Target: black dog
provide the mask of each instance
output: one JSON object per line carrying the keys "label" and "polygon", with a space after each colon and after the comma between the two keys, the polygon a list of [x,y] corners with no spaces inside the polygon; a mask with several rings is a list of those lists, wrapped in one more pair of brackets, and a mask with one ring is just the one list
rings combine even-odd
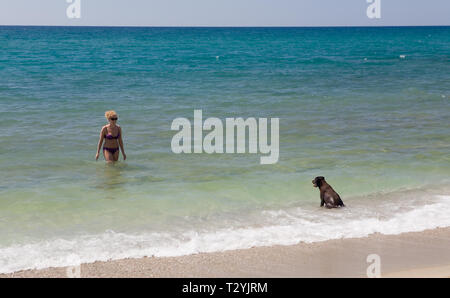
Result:
{"label": "black dog", "polygon": [[314,187],[319,187],[320,192],[321,204],[320,206],[323,207],[325,203],[325,208],[332,208],[345,207],[345,206],[339,195],[335,192],[331,186],[326,182],[324,176],[320,176],[315,178],[312,182]]}

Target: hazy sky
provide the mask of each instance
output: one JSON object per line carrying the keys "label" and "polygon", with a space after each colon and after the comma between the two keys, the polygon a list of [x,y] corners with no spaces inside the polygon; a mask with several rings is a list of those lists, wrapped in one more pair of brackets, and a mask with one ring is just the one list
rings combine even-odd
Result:
{"label": "hazy sky", "polygon": [[72,0],[0,0],[0,25],[66,25],[141,26],[378,26],[411,25],[450,25],[450,0],[381,0],[381,19],[369,19],[366,14],[366,9],[370,4],[365,0],[81,0],[81,18],[69,19],[66,14],[66,10]]}

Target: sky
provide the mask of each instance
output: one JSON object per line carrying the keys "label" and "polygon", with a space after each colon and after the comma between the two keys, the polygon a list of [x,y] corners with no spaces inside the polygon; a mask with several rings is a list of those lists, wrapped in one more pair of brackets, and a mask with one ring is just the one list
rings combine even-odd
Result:
{"label": "sky", "polygon": [[[435,25],[450,25],[450,0],[0,0],[0,25],[38,25],[81,26],[412,26]],[[369,18],[366,12],[369,5],[368,1],[380,1],[380,18]],[[70,1],[80,1],[80,18],[68,18],[66,9],[71,5]]]}

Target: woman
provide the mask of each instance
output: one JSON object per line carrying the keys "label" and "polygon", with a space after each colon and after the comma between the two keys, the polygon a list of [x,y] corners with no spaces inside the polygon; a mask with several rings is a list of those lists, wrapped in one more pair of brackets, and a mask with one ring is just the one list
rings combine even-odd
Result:
{"label": "woman", "polygon": [[98,160],[100,149],[104,140],[103,153],[106,161],[109,162],[117,161],[119,157],[119,145],[122,152],[123,158],[126,161],[126,155],[124,151],[121,127],[116,124],[118,119],[117,113],[113,110],[105,112],[105,118],[109,121],[109,125],[103,126],[101,131],[97,149],[96,160]]}

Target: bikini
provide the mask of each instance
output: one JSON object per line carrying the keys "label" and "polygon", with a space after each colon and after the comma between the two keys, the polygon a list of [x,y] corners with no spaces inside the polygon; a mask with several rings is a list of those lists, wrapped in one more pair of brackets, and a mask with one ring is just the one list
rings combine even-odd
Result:
{"label": "bikini", "polygon": [[[111,153],[112,154],[113,154],[119,150],[119,147],[115,148],[109,148],[104,146],[103,149],[104,150],[105,150]],[[113,135],[109,133],[104,137],[109,140],[115,139],[118,139],[120,136],[120,131],[116,137],[112,136]]]}

